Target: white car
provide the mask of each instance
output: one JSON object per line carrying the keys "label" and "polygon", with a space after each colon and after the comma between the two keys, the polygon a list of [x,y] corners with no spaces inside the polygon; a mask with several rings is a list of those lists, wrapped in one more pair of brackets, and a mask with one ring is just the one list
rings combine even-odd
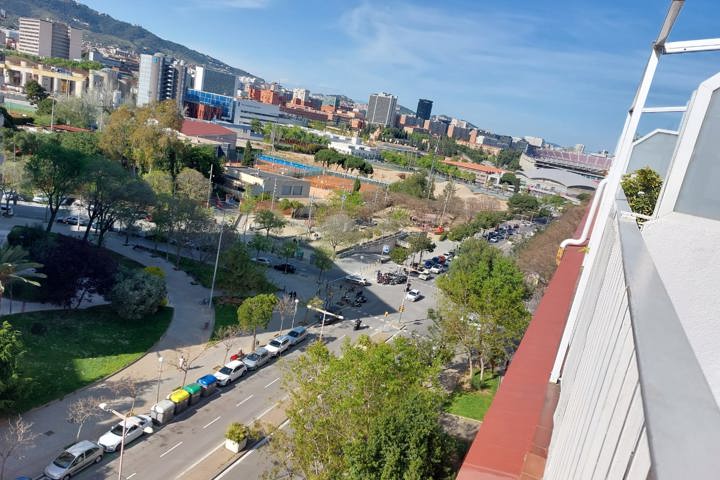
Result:
{"label": "white car", "polygon": [[233,360],[225,365],[219,370],[213,374],[220,386],[226,386],[244,375],[247,371],[247,366],[240,360]]}
{"label": "white car", "polygon": [[370,284],[370,282],[364,277],[358,274],[350,274],[345,277],[346,281],[347,281],[354,284],[365,286]]}
{"label": "white car", "polygon": [[430,273],[437,274],[443,273],[445,270],[445,269],[442,265],[438,264],[435,264],[429,269]]}
{"label": "white car", "polygon": [[415,289],[411,289],[411,290],[407,292],[405,298],[411,302],[415,302],[422,298],[422,295],[419,290]]}
{"label": "white car", "polygon": [[107,452],[116,452],[120,447],[122,439],[123,427],[123,423],[126,422],[125,445],[126,445],[140,437],[145,433],[145,429],[153,424],[150,416],[144,415],[137,415],[128,418],[124,421],[120,421],[117,425],[113,426],[111,430],[100,437],[97,443]]}
{"label": "white car", "polygon": [[271,340],[264,348],[269,351],[272,356],[279,356],[288,349],[291,345],[291,339],[287,335],[283,335],[278,337]]}
{"label": "white car", "polygon": [[261,367],[270,361],[271,357],[270,353],[266,348],[261,347],[256,350],[252,353],[246,356],[243,361],[249,370],[255,370]]}
{"label": "white car", "polygon": [[426,281],[432,279],[432,276],[429,269],[423,269],[418,275],[418,279]]}
{"label": "white car", "polygon": [[269,266],[271,265],[271,261],[268,258],[264,257],[256,257],[252,258],[253,263],[254,262],[265,266]]}

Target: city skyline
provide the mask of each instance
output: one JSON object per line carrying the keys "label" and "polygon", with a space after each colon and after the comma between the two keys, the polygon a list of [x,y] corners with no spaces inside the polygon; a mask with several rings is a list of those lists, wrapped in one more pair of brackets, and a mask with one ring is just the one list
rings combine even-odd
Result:
{"label": "city skyline", "polygon": [[[434,99],[433,111],[469,120],[480,128],[504,134],[539,136],[563,145],[586,144],[589,150],[613,150],[622,115],[630,104],[648,43],[655,37],[666,6],[645,0],[628,6],[616,0],[599,6],[589,2],[577,2],[556,10],[550,1],[517,2],[512,6],[479,6],[467,1],[455,0],[434,8],[431,2],[373,1],[333,4],[316,0],[297,5],[286,0],[225,0],[146,3],[132,0],[123,3],[83,0],[86,5],[119,19],[144,26],[160,36],[214,56],[271,81],[277,81],[290,88],[304,88],[328,94],[341,93],[364,103],[370,94],[384,90],[398,96],[398,103],[413,110],[419,98]],[[684,102],[694,84],[714,72],[705,55],[663,65],[657,81],[665,87],[666,97],[649,101],[669,103]],[[684,13],[686,20],[670,38],[683,39],[690,30],[712,38],[712,12],[720,13],[720,7],[707,0],[688,5]],[[677,117],[657,120],[651,127],[677,128]],[[635,15],[643,8],[653,15]],[[191,21],[193,30],[182,28]]]}

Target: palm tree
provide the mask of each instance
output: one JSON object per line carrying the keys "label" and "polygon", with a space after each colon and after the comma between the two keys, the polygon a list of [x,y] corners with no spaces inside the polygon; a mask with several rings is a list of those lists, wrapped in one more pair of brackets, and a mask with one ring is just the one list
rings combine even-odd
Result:
{"label": "palm tree", "polygon": [[0,301],[1,303],[6,286],[20,282],[26,283],[35,286],[40,286],[40,283],[34,280],[36,278],[46,278],[45,274],[37,272],[37,269],[42,268],[42,264],[34,262],[28,260],[28,252],[19,246],[12,246],[6,243],[0,247]]}

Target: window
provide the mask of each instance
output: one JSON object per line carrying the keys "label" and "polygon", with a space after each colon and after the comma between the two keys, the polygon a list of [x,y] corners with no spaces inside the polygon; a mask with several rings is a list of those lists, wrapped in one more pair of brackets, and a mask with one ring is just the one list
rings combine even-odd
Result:
{"label": "window", "polygon": [[283,185],[281,188],[281,192],[279,193],[283,196],[287,196],[292,195],[292,187],[289,185]]}
{"label": "window", "polygon": [[301,196],[303,193],[303,187],[302,185],[292,186],[292,195],[299,196]]}
{"label": "window", "polygon": [[708,218],[720,221],[720,196],[716,195],[717,186],[720,182],[720,140],[717,134],[720,129],[720,90],[715,90],[712,95],[704,120],[699,132],[675,206],[675,211]]}

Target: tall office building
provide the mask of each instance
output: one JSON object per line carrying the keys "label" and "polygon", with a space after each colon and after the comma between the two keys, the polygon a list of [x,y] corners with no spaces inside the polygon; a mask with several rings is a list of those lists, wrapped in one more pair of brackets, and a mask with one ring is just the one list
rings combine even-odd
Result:
{"label": "tall office building", "polygon": [[428,120],[430,119],[433,103],[433,101],[425,99],[419,99],[417,107],[416,116],[421,119]]}
{"label": "tall office building", "polygon": [[370,94],[368,105],[367,113],[366,117],[367,123],[377,125],[390,126],[394,124],[395,120],[397,100],[397,97],[387,93]]}
{"label": "tall office building", "polygon": [[152,55],[142,54],[140,62],[137,101],[138,107],[151,103],[172,99],[176,100],[178,107],[182,108],[183,97],[185,90],[187,69],[183,62],[177,61],[160,53]]}
{"label": "tall office building", "polygon": [[69,26],[63,23],[30,18],[23,17],[19,19],[19,38],[17,49],[23,53],[44,57],[50,57],[70,59],[80,59],[83,31]]}
{"label": "tall office building", "polygon": [[297,89],[293,89],[293,99],[298,99],[304,103],[305,103],[309,102],[310,98],[310,92],[308,89],[300,88],[295,88]]}
{"label": "tall office building", "polygon": [[234,97],[236,93],[239,82],[236,76],[231,74],[209,69],[203,66],[197,66],[195,69],[195,75],[193,83],[194,90],[202,91],[220,95]]}

